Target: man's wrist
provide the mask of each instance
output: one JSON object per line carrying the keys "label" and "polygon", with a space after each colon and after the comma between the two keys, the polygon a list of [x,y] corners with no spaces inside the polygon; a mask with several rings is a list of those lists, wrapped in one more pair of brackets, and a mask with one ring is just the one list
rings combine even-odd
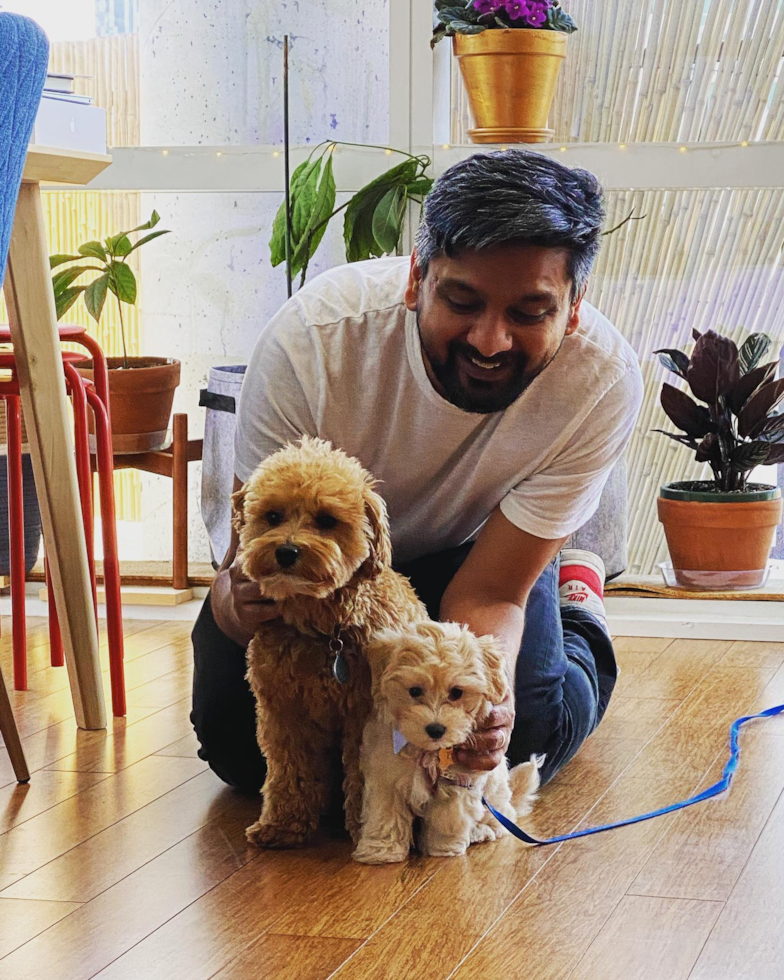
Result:
{"label": "man's wrist", "polygon": [[211,601],[213,617],[218,628],[225,635],[239,646],[247,648],[252,638],[237,619],[232,595],[229,569],[222,569],[217,573],[211,588]]}

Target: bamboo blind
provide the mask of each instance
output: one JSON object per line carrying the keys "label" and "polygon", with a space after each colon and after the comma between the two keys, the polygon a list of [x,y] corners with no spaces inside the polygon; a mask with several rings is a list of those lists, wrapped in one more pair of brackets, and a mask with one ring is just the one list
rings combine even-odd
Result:
{"label": "bamboo blind", "polygon": [[[784,4],[779,0],[565,0],[564,5],[580,27],[569,39],[567,56],[562,66],[550,119],[557,142],[634,142],[776,140],[784,138],[784,73],[781,66],[784,49]],[[452,93],[452,143],[468,143],[467,131],[471,124],[467,100],[457,64],[453,58]]]}
{"label": "bamboo blind", "polygon": [[652,352],[663,347],[692,348],[691,330],[715,328],[741,342],[749,332],[764,331],[775,339],[772,357],[777,354],[784,336],[784,271],[781,248],[781,230],[784,225],[784,189],[616,191],[608,196],[609,213],[625,215],[636,204],[636,213],[648,215],[644,222],[631,222],[606,239],[587,298],[617,325],[639,355],[645,383],[645,399],[629,450],[630,552],[629,573],[644,575],[653,574],[659,561],[666,559],[666,545],[655,513],[659,486],[667,481],[699,478],[705,472],[689,452],[651,429],[674,430],[658,404],[659,387],[667,375]]}

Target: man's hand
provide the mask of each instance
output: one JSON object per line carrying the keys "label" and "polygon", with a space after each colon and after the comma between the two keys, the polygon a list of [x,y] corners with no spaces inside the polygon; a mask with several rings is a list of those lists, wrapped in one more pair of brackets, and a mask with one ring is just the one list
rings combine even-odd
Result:
{"label": "man's hand", "polygon": [[258,584],[245,577],[241,566],[242,556],[239,548],[230,566],[219,571],[213,583],[211,594],[213,614],[218,627],[228,636],[241,646],[247,646],[258,630],[263,624],[278,617],[280,613],[276,603],[261,596]]}
{"label": "man's hand", "polygon": [[510,693],[502,703],[495,706],[482,722],[467,744],[455,749],[453,756],[455,762],[468,770],[489,771],[497,767],[502,761],[510,741],[515,715],[513,699]]}

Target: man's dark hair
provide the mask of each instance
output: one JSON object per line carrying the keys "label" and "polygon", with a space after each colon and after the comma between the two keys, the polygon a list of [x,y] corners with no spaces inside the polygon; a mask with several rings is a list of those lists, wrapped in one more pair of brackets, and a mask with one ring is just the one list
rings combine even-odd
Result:
{"label": "man's dark hair", "polygon": [[478,250],[501,245],[521,243],[569,249],[568,271],[572,282],[572,295],[575,299],[585,288],[594,261],[599,251],[601,233],[605,217],[602,187],[595,176],[586,170],[569,168],[546,156],[529,150],[515,149],[473,155],[448,168],[436,182],[424,203],[422,219],[416,238],[418,264],[424,276],[432,259],[441,254],[453,256],[465,250]]}

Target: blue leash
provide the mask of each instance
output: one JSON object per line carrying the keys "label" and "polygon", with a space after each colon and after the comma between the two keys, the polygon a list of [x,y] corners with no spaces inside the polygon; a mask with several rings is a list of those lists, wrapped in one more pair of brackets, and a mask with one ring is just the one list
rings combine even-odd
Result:
{"label": "blue leash", "polygon": [[734,721],[730,729],[730,755],[720,780],[700,793],[688,799],[635,817],[542,840],[532,837],[483,799],[484,804],[499,822],[513,835],[524,842],[538,846],[550,845],[638,823],[676,811],[711,798],[729,789],[734,774],[738,767],[740,753],[739,740],[739,729],[749,721],[759,718],[773,717],[784,712],[784,704],[780,704],[753,715],[740,717]]}

